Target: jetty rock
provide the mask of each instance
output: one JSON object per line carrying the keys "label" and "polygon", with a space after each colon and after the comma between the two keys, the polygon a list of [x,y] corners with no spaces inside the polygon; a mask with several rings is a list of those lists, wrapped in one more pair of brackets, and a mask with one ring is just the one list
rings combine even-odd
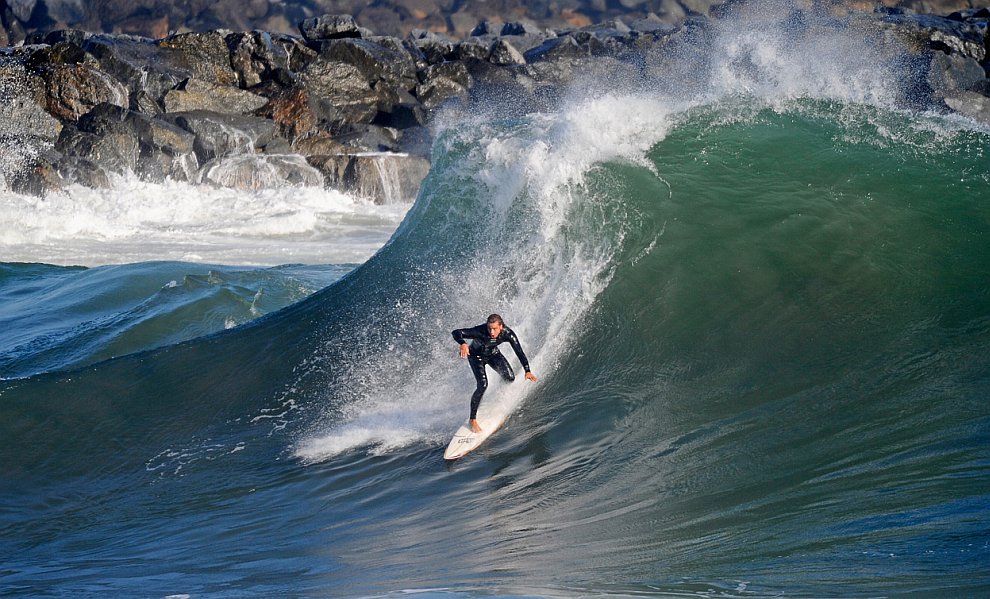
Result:
{"label": "jetty rock", "polygon": [[[654,14],[635,19],[611,18],[595,25],[579,19],[576,25],[548,29],[529,20],[477,22],[462,38],[417,28],[403,38],[376,34],[349,15],[318,15],[300,20],[297,33],[217,29],[152,37],[65,29],[27,34],[25,42],[0,53],[0,140],[2,185],[15,190],[43,194],[74,184],[104,186],[112,175],[131,175],[150,181],[174,180],[239,187],[321,185],[369,197],[375,201],[412,200],[427,169],[434,119],[448,107],[457,111],[481,102],[493,111],[554,110],[572,85],[608,87],[613,81],[665,76],[649,58],[671,44],[703,40],[715,21],[695,14],[674,25]],[[958,112],[987,123],[987,9],[966,11],[940,17],[888,9],[875,13],[852,12],[835,18],[906,54],[906,60],[917,65],[918,81],[912,81],[911,107]],[[718,18],[731,21],[734,9],[725,8]]]}

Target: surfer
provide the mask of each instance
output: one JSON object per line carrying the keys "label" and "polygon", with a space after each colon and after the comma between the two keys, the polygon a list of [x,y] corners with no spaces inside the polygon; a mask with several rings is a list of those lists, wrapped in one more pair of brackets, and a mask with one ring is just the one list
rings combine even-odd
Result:
{"label": "surfer", "polygon": [[506,342],[510,344],[524,369],[526,379],[534,382],[538,379],[531,371],[527,358],[514,332],[505,325],[500,315],[492,314],[487,319],[486,323],[470,328],[459,329],[452,331],[453,338],[460,346],[460,358],[467,358],[477,382],[477,387],[471,398],[469,423],[472,431],[476,433],[482,430],[477,420],[477,411],[488,384],[485,366],[489,365],[507,381],[511,382],[515,380],[515,375],[511,366],[498,349],[499,344]]}

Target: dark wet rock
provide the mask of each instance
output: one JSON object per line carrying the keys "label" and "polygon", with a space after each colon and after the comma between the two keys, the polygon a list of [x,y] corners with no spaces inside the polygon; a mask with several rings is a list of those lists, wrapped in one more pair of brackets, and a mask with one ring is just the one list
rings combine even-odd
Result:
{"label": "dark wet rock", "polygon": [[326,60],[320,56],[308,65],[299,75],[300,84],[307,93],[309,109],[313,112],[319,125],[331,129],[346,123],[369,123],[377,116],[379,104],[384,102],[383,94],[374,88],[357,66],[342,62]]}
{"label": "dark wet rock", "polygon": [[403,87],[407,90],[412,89],[416,82],[416,66],[412,57],[399,41],[392,38],[381,38],[376,42],[363,39],[343,39],[324,42],[320,52],[320,57],[328,61],[347,64],[356,67],[368,82],[374,85],[383,82]]}
{"label": "dark wet rock", "polygon": [[957,91],[951,93],[944,98],[946,105],[955,111],[971,118],[986,125],[990,125],[990,98],[983,94],[972,91]]}
{"label": "dark wet rock", "polygon": [[361,197],[372,199],[377,203],[390,203],[409,202],[414,199],[422,182],[429,170],[430,164],[428,160],[422,157],[401,153],[360,153],[350,154],[316,155],[308,157],[308,162],[323,174],[327,187],[347,190]]}
{"label": "dark wet rock", "polygon": [[101,104],[79,119],[78,126],[65,126],[54,148],[65,155],[87,159],[97,164],[107,172],[118,173],[133,172],[151,179],[159,180],[167,176],[181,175],[189,170],[189,164],[196,165],[193,150],[194,135],[170,123],[110,104]]}
{"label": "dark wet rock", "polygon": [[60,64],[56,63],[47,65],[39,70],[40,74],[46,85],[46,107],[49,113],[65,121],[75,121],[99,104],[108,103],[123,107],[129,106],[127,89],[101,70],[81,64]]}
{"label": "dark wet rock", "polygon": [[432,109],[454,97],[467,99],[472,85],[472,78],[467,68],[463,62],[447,62],[431,66],[419,73],[420,84],[416,88],[416,96],[426,109]]}
{"label": "dark wet rock", "polygon": [[983,68],[975,59],[957,54],[947,55],[936,51],[932,56],[927,79],[929,85],[938,97],[943,97],[957,91],[969,90],[987,79]]}
{"label": "dark wet rock", "polygon": [[504,23],[498,32],[499,35],[504,36],[540,35],[541,31],[540,28],[530,22],[515,21],[515,22]]}
{"label": "dark wet rock", "polygon": [[275,154],[267,155],[241,154],[216,159],[202,166],[197,177],[197,182],[237,189],[262,189],[321,186],[325,184],[321,172],[309,164],[304,157],[297,155],[281,155]]}
{"label": "dark wet rock", "polygon": [[363,37],[370,32],[360,27],[351,15],[321,15],[321,16],[305,19],[300,23],[299,28],[305,40],[312,42],[326,40]]}
{"label": "dark wet rock", "polygon": [[253,154],[270,143],[275,135],[276,124],[272,120],[255,116],[223,114],[205,111],[169,114],[163,119],[194,135],[192,149],[200,163],[205,163],[216,158],[234,154]]}
{"label": "dark wet rock", "polygon": [[888,32],[898,38],[912,50],[919,53],[929,49],[958,54],[981,61],[986,58],[987,28],[985,23],[959,21],[937,16],[902,13],[884,14],[879,18],[864,18],[863,23],[868,27],[875,27]]}
{"label": "dark wet rock", "polygon": [[277,79],[284,83],[291,83],[291,71],[289,54],[284,45],[275,43],[270,33],[255,31],[246,33],[235,33],[227,36],[227,43],[230,50],[230,63],[238,79],[239,86],[243,88],[253,87],[267,80]]}
{"label": "dark wet rock", "polygon": [[525,63],[531,63],[543,61],[553,61],[563,59],[577,59],[590,56],[590,51],[586,46],[582,47],[572,35],[569,35],[548,40],[541,45],[526,52],[524,56]]}
{"label": "dark wet rock", "polygon": [[428,64],[436,64],[455,58],[455,42],[431,32],[419,31],[414,33],[413,42],[416,47],[423,55]]}
{"label": "dark wet rock", "polygon": [[100,69],[127,87],[132,95],[142,91],[160,104],[161,100],[166,92],[173,89],[190,76],[187,72],[180,72],[171,68],[166,61],[161,50],[151,40],[129,36],[94,36],[86,40],[82,47],[89,54],[97,59]]}
{"label": "dark wet rock", "polygon": [[509,65],[519,65],[527,63],[524,56],[510,41],[500,38],[494,42],[491,48],[489,61],[493,64],[502,66]]}
{"label": "dark wet rock", "polygon": [[237,76],[232,68],[226,38],[229,32],[218,30],[199,33],[190,33],[175,35],[158,41],[157,45],[162,51],[162,55],[172,68],[196,78],[223,86],[236,85]]}
{"label": "dark wet rock", "polygon": [[489,60],[491,53],[491,43],[484,43],[475,39],[470,39],[456,45],[454,50],[453,57],[454,60],[462,61],[470,59]]}
{"label": "dark wet rock", "polygon": [[176,89],[170,90],[164,94],[163,103],[164,110],[168,113],[204,110],[229,114],[248,114],[260,109],[267,104],[268,99],[238,88],[191,78],[180,84]]}
{"label": "dark wet rock", "polygon": [[39,139],[50,143],[56,141],[63,125],[43,108],[47,103],[45,84],[44,80],[26,69],[23,63],[17,61],[0,59],[0,137],[10,139],[23,136]]}
{"label": "dark wet rock", "polygon": [[369,124],[352,124],[340,128],[336,131],[334,137],[338,142],[350,147],[353,151],[398,152],[401,133],[396,129],[391,127]]}

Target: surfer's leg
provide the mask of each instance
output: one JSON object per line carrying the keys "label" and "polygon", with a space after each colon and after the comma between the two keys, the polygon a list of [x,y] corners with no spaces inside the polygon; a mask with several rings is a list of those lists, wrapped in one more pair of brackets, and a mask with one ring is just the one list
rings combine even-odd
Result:
{"label": "surfer's leg", "polygon": [[501,353],[497,353],[490,359],[489,363],[501,376],[506,382],[511,382],[515,380],[514,371],[506,358]]}
{"label": "surfer's leg", "polygon": [[488,384],[487,377],[485,370],[485,363],[473,356],[467,359],[477,382],[477,387],[471,398],[470,411],[470,417],[472,420],[476,419],[477,411]]}

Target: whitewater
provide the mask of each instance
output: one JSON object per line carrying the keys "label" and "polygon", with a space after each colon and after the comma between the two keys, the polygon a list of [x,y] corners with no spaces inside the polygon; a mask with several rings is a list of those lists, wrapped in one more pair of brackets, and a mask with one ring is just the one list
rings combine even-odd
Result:
{"label": "whitewater", "polygon": [[[920,76],[896,43],[830,17],[783,18],[779,5],[732,21],[687,28],[663,49],[582,77],[555,103],[533,113],[484,97],[470,111],[452,107],[436,118],[430,172],[413,204],[375,202],[305,187],[247,191],[120,179],[109,191],[77,188],[39,200],[0,190],[0,319],[6,332],[0,349],[0,593],[13,596],[621,597],[982,595],[990,588],[990,494],[987,487],[990,363],[990,205],[990,132],[976,123],[919,105],[907,83]],[[466,417],[473,379],[449,333],[480,323],[489,312],[499,312],[518,335],[541,382],[491,383],[483,406],[511,414],[503,429],[468,458],[446,465],[442,448]]]}

